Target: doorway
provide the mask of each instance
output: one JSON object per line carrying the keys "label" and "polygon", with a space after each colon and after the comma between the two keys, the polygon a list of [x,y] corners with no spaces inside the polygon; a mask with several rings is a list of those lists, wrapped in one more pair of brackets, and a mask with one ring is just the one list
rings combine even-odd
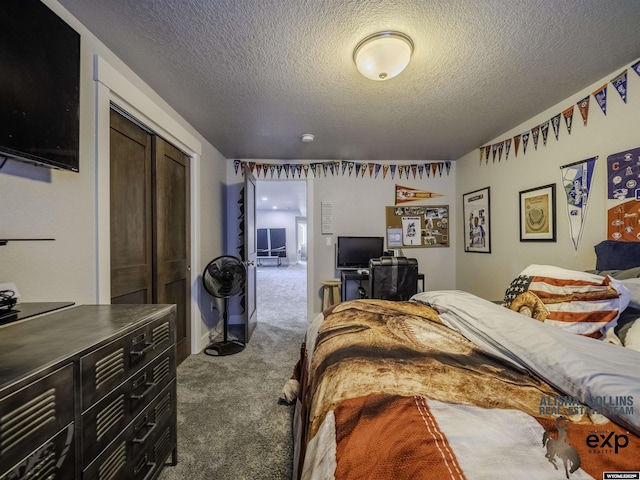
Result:
{"label": "doorway", "polygon": [[258,308],[258,321],[270,323],[283,321],[282,316],[291,314],[302,321],[306,321],[307,299],[307,182],[303,180],[271,180],[259,179],[256,183],[256,228],[258,239],[265,237],[264,245],[258,242],[257,294]]}

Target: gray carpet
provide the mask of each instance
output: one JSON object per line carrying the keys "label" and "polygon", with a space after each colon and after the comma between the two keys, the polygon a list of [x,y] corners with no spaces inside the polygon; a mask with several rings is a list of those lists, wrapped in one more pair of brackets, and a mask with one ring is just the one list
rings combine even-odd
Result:
{"label": "gray carpet", "polygon": [[227,480],[291,479],[293,451],[291,426],[293,407],[278,404],[278,397],[298,358],[306,327],[306,267],[292,264],[289,268],[258,267],[258,325],[244,351],[234,355],[223,357],[214,357],[201,354],[189,356],[177,369],[178,413],[178,465],[165,467],[159,478],[163,480],[188,479]]}

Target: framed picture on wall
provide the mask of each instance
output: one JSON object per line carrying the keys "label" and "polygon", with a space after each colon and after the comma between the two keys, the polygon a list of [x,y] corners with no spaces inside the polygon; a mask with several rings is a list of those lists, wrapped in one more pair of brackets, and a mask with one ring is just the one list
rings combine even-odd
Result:
{"label": "framed picture on wall", "polygon": [[520,192],[520,242],[535,241],[539,241],[556,242],[556,221],[555,184],[547,185],[526,190]]}
{"label": "framed picture on wall", "polygon": [[463,211],[465,252],[487,253],[491,253],[490,214],[490,186],[470,193],[463,194]]}

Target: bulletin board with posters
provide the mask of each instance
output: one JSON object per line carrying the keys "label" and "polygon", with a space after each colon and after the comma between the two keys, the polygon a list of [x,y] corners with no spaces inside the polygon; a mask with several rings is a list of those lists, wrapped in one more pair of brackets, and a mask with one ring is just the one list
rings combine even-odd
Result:
{"label": "bulletin board with posters", "polygon": [[634,242],[640,242],[640,147],[607,156],[608,193],[607,218],[607,239],[612,240]]}
{"label": "bulletin board with posters", "polygon": [[427,206],[386,206],[386,221],[387,243],[388,248],[422,248],[449,247],[449,227],[450,221],[448,205],[432,205]]}

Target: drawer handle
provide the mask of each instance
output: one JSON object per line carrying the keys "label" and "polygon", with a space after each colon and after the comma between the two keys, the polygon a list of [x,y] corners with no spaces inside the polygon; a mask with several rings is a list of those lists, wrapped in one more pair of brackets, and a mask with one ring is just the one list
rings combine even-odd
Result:
{"label": "drawer handle", "polygon": [[155,348],[155,343],[151,342],[153,343],[145,343],[145,347],[143,349],[139,350],[134,350],[130,351],[130,355],[135,356],[142,356],[146,354],[146,353],[154,348]]}
{"label": "drawer handle", "polygon": [[141,438],[133,438],[133,443],[137,443],[141,444],[145,443],[148,438],[155,429],[157,425],[157,423],[147,423],[148,430],[146,434]]}
{"label": "drawer handle", "polygon": [[146,384],[147,388],[142,393],[137,395],[135,394],[131,394],[130,397],[133,400],[141,400],[145,398],[157,385],[157,383],[153,382]]}
{"label": "drawer handle", "polygon": [[136,478],[145,467],[149,467],[149,470],[145,476],[143,480],[147,480],[152,472],[154,471],[156,464],[155,462],[149,462],[146,453],[138,464],[134,469],[134,475]]}

